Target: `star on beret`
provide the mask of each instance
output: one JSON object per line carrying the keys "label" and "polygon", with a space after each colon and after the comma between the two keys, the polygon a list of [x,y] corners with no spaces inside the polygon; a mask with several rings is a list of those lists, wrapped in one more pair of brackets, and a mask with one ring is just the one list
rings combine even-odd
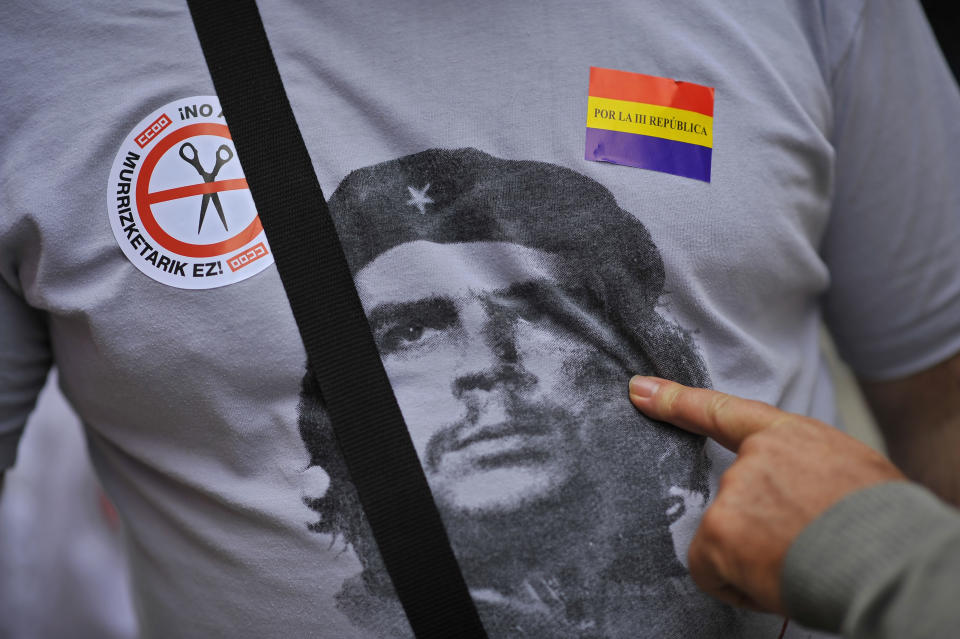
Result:
{"label": "star on beret", "polygon": [[430,188],[431,184],[429,183],[420,190],[408,185],[407,188],[411,196],[409,200],[407,200],[406,204],[416,207],[421,215],[426,214],[426,205],[434,203],[433,199],[426,195],[427,190]]}

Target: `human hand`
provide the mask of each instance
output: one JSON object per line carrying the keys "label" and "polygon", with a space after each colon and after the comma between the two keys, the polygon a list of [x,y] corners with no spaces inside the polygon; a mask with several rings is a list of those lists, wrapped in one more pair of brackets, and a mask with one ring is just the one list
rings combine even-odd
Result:
{"label": "human hand", "polygon": [[727,603],[756,610],[786,614],[781,598],[780,577],[784,560],[792,542],[806,526],[845,495],[879,482],[906,479],[887,459],[861,442],[818,420],[785,412],[762,402],[747,400],[705,389],[696,389],[658,378],[636,376],[630,381],[630,400],[649,417],[710,437],[739,456],[721,478],[715,500],[706,510],[688,552],[690,575],[702,590]]}

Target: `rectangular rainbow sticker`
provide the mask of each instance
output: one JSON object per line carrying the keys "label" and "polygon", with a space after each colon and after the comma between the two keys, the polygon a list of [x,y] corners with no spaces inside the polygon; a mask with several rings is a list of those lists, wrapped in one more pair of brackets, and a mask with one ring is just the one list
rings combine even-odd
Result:
{"label": "rectangular rainbow sticker", "polygon": [[585,160],[608,162],[664,172],[710,182],[713,135],[714,88],[671,79],[615,70],[591,67],[588,100]]}

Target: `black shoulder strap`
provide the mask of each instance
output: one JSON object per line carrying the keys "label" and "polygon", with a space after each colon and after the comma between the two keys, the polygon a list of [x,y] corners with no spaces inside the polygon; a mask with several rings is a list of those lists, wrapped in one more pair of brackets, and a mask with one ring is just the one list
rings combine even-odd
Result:
{"label": "black shoulder strap", "polygon": [[310,159],[297,126],[254,0],[226,1],[187,0],[197,32],[231,134],[307,352],[309,366],[321,390],[342,453],[390,577],[417,638],[486,638],[484,630],[465,584],[380,359]]}

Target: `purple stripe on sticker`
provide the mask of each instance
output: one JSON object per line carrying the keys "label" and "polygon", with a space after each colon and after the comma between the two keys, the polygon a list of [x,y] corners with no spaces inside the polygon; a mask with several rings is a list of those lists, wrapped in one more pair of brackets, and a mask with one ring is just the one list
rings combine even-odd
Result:
{"label": "purple stripe on sticker", "polygon": [[703,146],[637,134],[597,129],[587,127],[586,132],[586,147],[585,160],[602,161],[658,171],[709,182],[711,177],[711,167],[712,149]]}

